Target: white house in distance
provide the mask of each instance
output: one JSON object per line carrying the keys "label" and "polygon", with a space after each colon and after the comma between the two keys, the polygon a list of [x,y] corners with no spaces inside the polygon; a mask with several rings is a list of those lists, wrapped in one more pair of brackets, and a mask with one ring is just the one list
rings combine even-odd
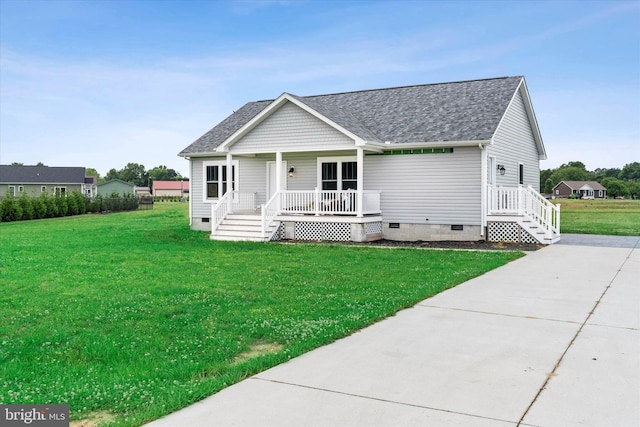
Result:
{"label": "white house in distance", "polygon": [[539,162],[546,154],[524,77],[517,76],[468,81],[410,86],[312,96],[300,96],[284,93],[276,99],[247,103],[178,154],[190,160],[190,224],[193,229],[211,231],[211,239],[252,240],[272,240],[276,239],[368,241],[383,238],[393,240],[483,240],[553,243],[559,239],[559,210],[539,195]]}

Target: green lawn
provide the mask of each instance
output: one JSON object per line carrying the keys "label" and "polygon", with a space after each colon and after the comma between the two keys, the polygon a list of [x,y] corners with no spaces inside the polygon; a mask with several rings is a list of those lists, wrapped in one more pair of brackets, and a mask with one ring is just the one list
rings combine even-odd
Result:
{"label": "green lawn", "polygon": [[601,200],[572,200],[564,199],[553,201],[561,204],[561,233],[595,234],[608,235],[619,235],[636,236],[640,235],[640,200],[615,200],[611,199]]}
{"label": "green lawn", "polygon": [[0,224],[0,319],[0,403],[68,403],[75,421],[99,415],[117,425],[138,425],[188,405],[246,377],[346,335],[439,292],[522,256],[519,252],[485,252],[374,248],[360,246],[225,242],[211,242],[205,233],[189,231],[185,204],[156,204],[153,210]]}

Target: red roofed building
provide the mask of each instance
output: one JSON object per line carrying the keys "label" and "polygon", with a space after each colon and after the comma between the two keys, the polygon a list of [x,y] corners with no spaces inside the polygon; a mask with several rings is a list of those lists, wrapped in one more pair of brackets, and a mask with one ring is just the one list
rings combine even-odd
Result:
{"label": "red roofed building", "polygon": [[163,197],[167,196],[172,197],[187,197],[189,194],[189,181],[165,181],[157,180],[153,182],[153,196],[159,197]]}

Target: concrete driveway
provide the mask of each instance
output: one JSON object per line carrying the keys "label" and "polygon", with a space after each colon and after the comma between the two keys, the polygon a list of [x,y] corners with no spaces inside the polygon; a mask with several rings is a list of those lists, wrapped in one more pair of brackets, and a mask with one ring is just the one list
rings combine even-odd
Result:
{"label": "concrete driveway", "polygon": [[636,236],[623,245],[620,239],[586,239],[547,247],[440,294],[357,333],[250,378],[189,407],[154,422],[148,426],[512,426],[598,426],[635,427],[640,426],[640,238]]}

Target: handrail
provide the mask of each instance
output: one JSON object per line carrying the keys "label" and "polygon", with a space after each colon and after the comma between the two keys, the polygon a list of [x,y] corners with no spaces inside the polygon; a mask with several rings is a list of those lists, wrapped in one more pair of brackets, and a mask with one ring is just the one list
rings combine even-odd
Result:
{"label": "handrail", "polygon": [[218,201],[215,205],[212,206],[212,218],[211,233],[213,233],[219,226],[229,213],[229,205],[228,201],[230,196],[233,192],[228,190]]}
{"label": "handrail", "polygon": [[261,206],[261,230],[263,238],[267,238],[267,230],[273,221],[273,220],[278,214],[280,209],[279,209],[281,193],[280,192],[276,192],[267,203]]}
{"label": "handrail", "polygon": [[517,215],[525,215],[538,223],[545,231],[545,237],[552,238],[554,234],[560,234],[560,204],[556,205],[550,202],[530,186],[526,187],[521,186],[516,188],[492,187],[488,185],[488,201],[489,199],[488,213],[500,215],[508,214]]}
{"label": "handrail", "polygon": [[211,232],[213,233],[227,216],[232,213],[238,211],[255,211],[255,192],[244,192],[232,190],[225,193],[212,208],[212,223]]}

